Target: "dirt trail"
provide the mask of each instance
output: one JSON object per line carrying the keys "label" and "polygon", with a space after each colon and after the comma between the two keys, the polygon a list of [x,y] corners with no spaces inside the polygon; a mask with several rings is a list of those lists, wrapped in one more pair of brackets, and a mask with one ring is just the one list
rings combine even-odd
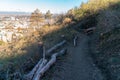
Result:
{"label": "dirt trail", "polygon": [[54,66],[57,68],[55,70],[52,74],[52,79],[49,80],[103,80],[103,78],[100,71],[98,69],[94,64],[91,57],[90,58],[90,54],[88,44],[89,37],[88,37],[85,35],[82,34],[80,35],[79,36],[77,44],[77,47],[73,47],[73,46],[72,44],[69,48],[68,46],[68,53],[66,57],[65,58],[65,59],[60,60],[56,63],[58,64]]}

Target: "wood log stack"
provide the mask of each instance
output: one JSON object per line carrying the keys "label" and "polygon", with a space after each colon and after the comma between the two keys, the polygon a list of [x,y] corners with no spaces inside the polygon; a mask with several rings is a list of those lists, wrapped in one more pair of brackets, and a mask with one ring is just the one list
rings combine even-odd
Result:
{"label": "wood log stack", "polygon": [[[39,60],[39,61],[36,65],[32,70],[33,71],[31,71],[23,77],[25,78],[23,79],[28,80],[41,80],[41,78],[50,67],[56,62],[57,58],[58,57],[65,54],[67,50],[66,49],[62,49],[62,50],[56,53],[52,54],[53,50],[54,51],[65,44],[66,42],[66,40],[63,41],[57,44],[51,48],[46,52],[46,57],[50,56],[51,54],[51,57],[49,61],[47,61],[47,58],[46,60],[44,56],[42,59]],[[46,51],[43,52],[45,56],[45,54],[44,52]]]}

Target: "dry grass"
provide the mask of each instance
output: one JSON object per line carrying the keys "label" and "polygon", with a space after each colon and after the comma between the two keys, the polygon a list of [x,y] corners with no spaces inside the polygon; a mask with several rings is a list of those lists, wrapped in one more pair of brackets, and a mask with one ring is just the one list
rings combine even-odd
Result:
{"label": "dry grass", "polygon": [[96,30],[95,34],[97,37],[95,38],[99,37],[97,44],[96,43],[97,47],[95,48],[97,52],[97,53],[93,54],[96,56],[97,62],[97,63],[105,74],[106,74],[108,80],[118,80],[120,79],[119,76],[120,76],[119,71],[120,71],[118,66],[120,62],[119,56],[120,48],[120,29],[119,25],[120,21],[120,0],[101,0],[101,2],[98,0],[98,3],[95,4],[101,4],[101,7],[104,7],[100,10],[98,10],[99,15],[96,17],[97,21],[98,22],[96,26]]}
{"label": "dry grass", "polygon": [[[58,26],[44,26],[36,31],[33,31],[33,32],[29,34],[29,36],[22,38],[18,41],[11,44],[9,44],[9,46],[4,50],[0,53],[0,65],[1,67],[4,66],[4,70],[3,68],[2,71],[6,72],[8,68],[9,69],[11,70],[10,66],[13,66],[11,67],[15,68],[13,72],[10,72],[10,74],[12,74],[17,71],[21,71],[19,72],[23,74],[27,72],[32,68],[30,67],[33,67],[39,59],[40,57],[38,51],[38,42],[42,41],[44,44],[46,48],[47,49],[51,47],[55,44],[63,40],[63,38],[60,36],[63,35],[65,36],[64,40],[65,39],[69,40],[70,42],[73,37],[73,35],[77,33],[77,32],[70,27],[68,26],[59,25],[61,26],[56,25]],[[3,76],[0,76],[0,80],[1,78]],[[6,73],[4,73],[4,75],[6,75]],[[3,74],[3,73],[0,73],[1,74]]]}
{"label": "dry grass", "polygon": [[[49,48],[63,39],[61,36],[64,35],[65,37],[64,39],[68,40],[70,42],[73,37],[77,32],[70,26],[60,25],[48,26],[46,25],[34,32],[32,30],[31,32],[29,35],[29,36],[22,38],[18,41],[11,44],[4,50],[0,54],[0,67],[4,65],[4,67],[3,72],[0,72],[0,80],[2,76],[3,77],[1,74],[6,75],[7,69],[13,70],[9,67],[11,66],[14,68],[15,68],[10,74],[15,72],[18,71],[23,74],[31,69],[31,67],[33,67],[39,59],[40,57],[38,52],[38,46],[37,48],[38,42],[42,41],[47,49]],[[120,20],[119,19],[120,15],[118,8],[115,7],[119,7],[120,8],[118,5],[120,0],[91,0],[85,4],[82,4],[80,8],[76,9],[75,10],[74,15],[75,19],[80,20],[81,20],[91,15],[95,15],[97,22],[98,22],[96,26],[97,28],[96,33],[100,34],[98,35],[99,37],[101,33],[105,33],[110,31],[119,24]],[[110,39],[112,40],[113,37],[117,37],[115,39],[119,39],[117,38],[120,35],[115,36],[115,34],[113,34],[108,36],[109,38],[109,39],[105,37],[105,39],[101,40],[100,42],[105,42],[109,40]],[[105,55],[101,53],[100,56],[101,58],[101,54],[103,56]],[[100,45],[102,43],[100,43],[96,45]],[[115,48],[114,47],[114,50],[112,49],[114,52]],[[97,16],[94,14],[98,14]],[[105,46],[108,44],[104,45]],[[87,25],[86,23],[85,25]],[[105,59],[107,59],[106,57]]]}

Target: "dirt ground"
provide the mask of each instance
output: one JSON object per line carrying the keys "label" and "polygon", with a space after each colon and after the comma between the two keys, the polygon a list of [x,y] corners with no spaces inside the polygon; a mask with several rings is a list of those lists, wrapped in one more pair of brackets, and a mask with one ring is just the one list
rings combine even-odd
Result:
{"label": "dirt ground", "polygon": [[51,74],[53,75],[49,78],[51,79],[42,79],[45,80],[104,80],[103,75],[102,75],[100,70],[97,68],[93,62],[93,60],[90,56],[90,52],[88,44],[89,37],[83,34],[79,34],[78,36],[77,45],[75,48],[73,45],[69,45],[71,46],[67,47],[68,51],[66,57],[65,55],[64,59],[60,60],[58,60],[56,64],[53,67],[53,69],[55,69],[52,73],[48,73]]}

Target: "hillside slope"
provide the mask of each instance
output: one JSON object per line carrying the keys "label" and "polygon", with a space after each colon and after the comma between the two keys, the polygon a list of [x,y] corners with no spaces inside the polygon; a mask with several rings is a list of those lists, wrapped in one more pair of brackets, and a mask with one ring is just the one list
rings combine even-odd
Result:
{"label": "hillside slope", "polygon": [[[75,48],[72,44],[68,44],[67,47],[67,49],[68,51],[66,56],[62,58],[60,58],[57,62],[56,64],[55,62],[55,66],[53,66],[52,70],[49,70],[52,72],[48,72],[44,78],[42,79],[45,80],[104,80],[104,78],[102,74],[101,73],[101,72],[95,65],[92,58],[90,56],[90,51],[88,41],[89,41],[89,37],[83,34],[79,33],[78,36],[77,45]],[[50,77],[48,79],[48,76],[52,76]]]}
{"label": "hillside slope", "polygon": [[[88,19],[95,20],[95,23],[91,23],[95,25],[88,27],[96,27],[96,30],[95,30],[93,35],[89,35],[91,36],[91,42],[90,40],[91,45],[92,55],[95,61],[95,62],[102,71],[102,73],[106,75],[107,79],[108,80],[119,80],[120,78],[120,58],[119,60],[120,56],[119,54],[120,52],[120,21],[120,0],[91,0],[91,2],[89,2],[86,4],[84,4],[84,7],[90,7],[93,3],[94,5],[92,6],[95,11],[95,14],[93,11],[92,16],[96,16],[94,18],[90,17],[92,18],[87,17],[90,18]],[[90,20],[86,23],[83,24],[86,24],[82,26],[82,24],[80,27],[86,28],[86,25],[90,25],[91,21]],[[101,7],[100,5],[101,3]],[[92,8],[88,8],[90,9]]]}
{"label": "hillside slope", "polygon": [[[53,79],[57,80],[56,76],[60,75],[65,75],[65,79],[70,79],[75,80],[75,78],[76,78],[80,79],[79,75],[80,75],[82,79],[86,79],[86,77],[90,77],[93,75],[91,74],[89,75],[90,71],[94,73],[94,69],[96,69],[97,68],[93,66],[93,61],[92,63],[91,58],[89,61],[89,56],[84,55],[86,54],[90,54],[86,49],[90,48],[89,52],[90,51],[93,58],[94,63],[100,68],[102,73],[107,79],[108,80],[120,80],[120,0],[90,0],[86,3],[84,3],[79,7],[71,9],[64,17],[69,17],[79,26],[75,27],[75,24],[66,26],[67,25],[53,26],[45,26],[39,30],[30,34],[30,36],[22,39],[16,43],[10,44],[10,46],[1,52],[0,57],[0,67],[0,79],[6,79],[6,75],[8,75],[8,78],[12,79],[14,77],[14,73],[19,72],[21,76],[30,71],[37,62],[41,56],[39,56],[38,52],[38,48],[37,46],[38,42],[42,41],[45,45],[47,49],[49,48],[58,42],[62,39],[61,35],[64,35],[66,40],[68,40],[71,44],[71,41],[74,35],[79,32],[85,32],[85,30],[89,28],[94,27],[96,28],[93,34],[87,35],[90,36],[90,41],[87,41],[91,44],[88,46],[87,42],[86,42],[88,38],[85,37],[87,36],[83,36],[79,41],[78,47],[74,48],[70,47],[68,58],[69,59],[64,59],[66,64],[61,60],[63,63],[60,62],[60,66],[59,63],[57,67],[62,66],[59,68],[57,73],[57,69],[54,74],[55,76]],[[59,71],[60,68],[64,70],[64,66],[68,74],[64,74],[63,71]],[[77,75],[75,75],[76,77],[72,77],[73,73],[77,73],[77,67],[79,69],[78,73],[81,73]],[[79,60],[80,62],[82,64],[79,64]],[[46,74],[51,74],[51,72]],[[82,53],[80,55],[79,51],[80,52]],[[85,49],[86,51],[82,51]],[[81,60],[85,60],[85,62],[83,61]],[[70,60],[70,64],[69,66],[69,62]],[[85,70],[85,74],[84,71],[81,70]],[[57,68],[54,68],[52,69],[56,69]],[[71,72],[68,71],[71,70]],[[10,75],[12,74],[13,76]]]}
{"label": "hillside slope", "polygon": [[93,34],[88,36],[92,37],[90,39],[90,46],[92,53],[93,58],[95,62],[102,71],[102,72],[105,76],[106,74],[107,80],[119,80],[120,78],[120,54],[119,56],[120,50],[120,0],[90,0],[86,3],[84,3],[79,7],[71,10],[74,12],[74,19],[78,21],[78,23],[82,23],[77,28],[77,30],[81,31],[81,29],[86,29],[92,27],[96,27],[96,28]]}

